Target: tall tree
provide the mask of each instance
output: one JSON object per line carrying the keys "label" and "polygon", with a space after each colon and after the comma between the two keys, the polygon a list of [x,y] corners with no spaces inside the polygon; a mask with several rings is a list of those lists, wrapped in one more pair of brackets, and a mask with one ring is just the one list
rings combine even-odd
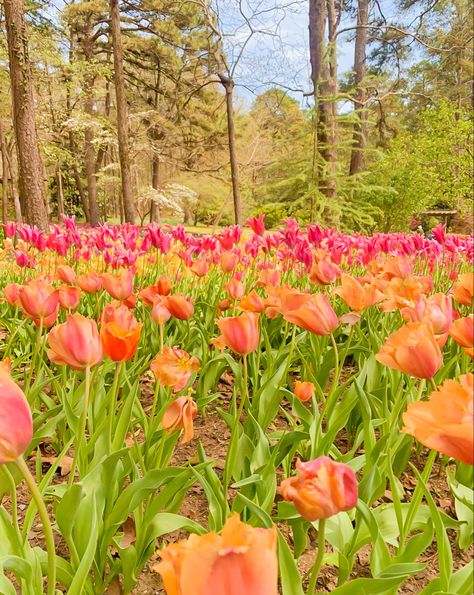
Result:
{"label": "tall tree", "polygon": [[114,67],[114,79],[116,98],[117,120],[117,130],[121,176],[122,194],[125,219],[127,223],[134,223],[135,219],[135,209],[133,201],[132,182],[129,149],[128,122],[128,115],[127,102],[125,89],[122,42],[121,37],[120,16],[118,0],[110,0],[110,26],[113,49]]}
{"label": "tall tree", "polygon": [[5,16],[9,58],[9,67],[12,93],[13,115],[13,122],[15,134],[18,160],[20,199],[23,211],[29,224],[45,229],[48,224],[48,216],[45,201],[43,166],[39,148],[35,117],[35,109],[31,68],[29,57],[27,28],[24,13],[24,8],[22,0],[4,0]]}

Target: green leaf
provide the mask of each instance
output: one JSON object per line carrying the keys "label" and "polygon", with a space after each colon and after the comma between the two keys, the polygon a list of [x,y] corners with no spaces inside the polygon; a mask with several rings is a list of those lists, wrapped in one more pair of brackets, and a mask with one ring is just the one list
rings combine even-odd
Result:
{"label": "green leaf", "polygon": [[304,595],[300,574],[297,567],[296,562],[282,534],[278,531],[278,545],[279,569],[280,579],[282,591],[282,595]]}

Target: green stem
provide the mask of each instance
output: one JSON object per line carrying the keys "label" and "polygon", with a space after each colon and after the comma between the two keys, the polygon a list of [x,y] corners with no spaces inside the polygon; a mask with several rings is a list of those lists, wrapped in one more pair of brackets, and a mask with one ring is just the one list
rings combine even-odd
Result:
{"label": "green stem", "polygon": [[334,375],[329,395],[332,395],[336,388],[339,381],[340,376],[341,372],[339,358],[339,354],[337,345],[334,336],[331,332],[330,337],[334,352],[335,361],[334,368]]}
{"label": "green stem", "polygon": [[28,376],[27,389],[26,394],[28,394],[31,387],[32,376],[35,368],[36,362],[37,357],[42,336],[43,328],[43,318],[41,318],[39,324],[37,337],[34,348],[30,365],[30,368]]}
{"label": "green stem", "polygon": [[115,369],[113,382],[109,399],[109,409],[108,416],[109,414],[108,425],[108,436],[109,454],[112,450],[112,440],[115,416],[115,412],[119,385],[119,381],[123,365],[123,362],[117,362]]}
{"label": "green stem", "polygon": [[78,462],[79,453],[81,449],[83,441],[87,445],[86,435],[85,437],[86,430],[87,416],[89,403],[90,385],[90,367],[88,366],[85,370],[85,390],[83,407],[80,418],[78,433],[76,436],[73,461],[68,482],[69,487],[73,484],[75,472]]}
{"label": "green stem", "polygon": [[11,500],[12,522],[14,528],[19,535],[18,515],[17,506],[17,499],[16,486],[15,481],[7,466],[8,465],[1,465],[0,468],[2,470],[6,477],[10,487]]}
{"label": "green stem", "polygon": [[242,414],[245,404],[249,400],[248,381],[248,366],[247,355],[243,355],[243,374],[241,395],[241,399],[239,407],[237,412],[236,419],[236,423],[238,423]]}
{"label": "green stem", "polygon": [[309,583],[307,591],[307,595],[313,595],[315,591],[316,586],[319,574],[322,564],[325,551],[324,549],[325,541],[325,527],[326,519],[320,519],[318,527],[318,546],[317,555],[311,570],[311,574]]}
{"label": "green stem", "polygon": [[48,582],[47,595],[55,595],[56,589],[56,557],[54,539],[52,528],[45,504],[36,482],[23,458],[19,457],[16,461],[16,464],[27,484],[32,497],[36,504],[43,527],[48,559],[47,574]]}
{"label": "green stem", "polygon": [[438,388],[435,381],[434,382],[434,378],[430,378],[430,383],[433,389],[433,391],[438,391]]}
{"label": "green stem", "polygon": [[28,319],[24,318],[19,325],[18,325],[13,333],[11,333],[7,344],[3,355],[3,359],[7,358],[9,355],[10,350],[13,342],[13,340],[21,329]]}

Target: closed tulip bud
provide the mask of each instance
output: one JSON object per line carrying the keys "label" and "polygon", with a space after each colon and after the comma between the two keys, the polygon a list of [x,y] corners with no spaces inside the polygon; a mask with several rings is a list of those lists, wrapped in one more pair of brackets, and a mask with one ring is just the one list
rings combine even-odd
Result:
{"label": "closed tulip bud", "polygon": [[468,317],[458,318],[451,326],[449,332],[450,336],[458,343],[471,358],[474,358],[474,315],[470,314]]}
{"label": "closed tulip bud", "polygon": [[178,392],[184,388],[189,381],[193,373],[200,369],[200,365],[198,359],[185,351],[176,347],[171,348],[165,347],[162,353],[157,355],[150,365],[150,369],[161,386],[172,387],[173,392]]}
{"label": "closed tulip bud", "polygon": [[66,310],[71,311],[77,309],[81,298],[81,291],[79,288],[63,285],[58,290],[58,298],[60,306]]}
{"label": "closed tulip bud", "polygon": [[336,329],[339,324],[338,318],[327,298],[323,293],[314,294],[296,309],[287,310],[283,309],[283,315],[286,320],[308,331],[321,336],[330,334]]}
{"label": "closed tulip bud", "polygon": [[255,528],[240,521],[238,515],[234,514],[226,522],[221,534],[211,533],[204,535],[191,535],[187,540],[171,544],[158,552],[162,560],[153,568],[161,575],[166,595],[278,595],[278,574],[277,533],[274,527],[267,529]]}
{"label": "closed tulip bud", "polygon": [[229,296],[236,300],[240,300],[243,296],[245,292],[245,287],[243,283],[235,278],[233,278],[225,285],[225,289]]}
{"label": "closed tulip bud", "polygon": [[11,283],[4,286],[3,290],[3,294],[6,301],[9,304],[16,307],[21,306],[20,295],[20,289],[22,286],[15,283]]}
{"label": "closed tulip bud", "polygon": [[474,465],[474,429],[473,374],[465,374],[460,376],[459,381],[449,379],[445,381],[439,389],[431,393],[428,401],[410,403],[403,415],[404,426],[402,431],[413,436],[421,443],[429,448],[440,452],[470,465]]}
{"label": "closed tulip bud", "polygon": [[120,301],[124,301],[131,296],[133,292],[134,274],[130,269],[125,269],[118,274],[104,273],[102,275],[102,285],[106,292],[112,297]]}
{"label": "closed tulip bud", "polygon": [[171,316],[171,314],[166,305],[165,301],[161,297],[157,297],[153,304],[152,311],[151,315],[153,320],[159,325],[163,324],[167,322]]}
{"label": "closed tulip bud", "polygon": [[59,303],[58,291],[53,288],[46,280],[35,280],[20,288],[19,295],[21,306],[25,314],[34,321],[36,325],[43,324],[47,328],[53,325],[58,315]]}
{"label": "closed tulip bud", "polygon": [[459,275],[459,276],[454,286],[454,297],[455,301],[465,306],[470,307],[472,303],[474,292],[474,272],[469,272]]}
{"label": "closed tulip bud", "polygon": [[189,320],[193,316],[194,312],[194,306],[189,298],[179,294],[174,295],[169,295],[166,299],[165,304],[169,311],[172,316],[180,320]]}
{"label": "closed tulip bud", "polygon": [[315,387],[313,383],[309,381],[300,381],[296,380],[294,386],[294,394],[301,402],[305,402],[311,399],[315,392]]}
{"label": "closed tulip bud", "polygon": [[48,335],[48,356],[51,361],[59,365],[66,365],[76,370],[82,370],[88,367],[92,367],[101,363],[103,359],[103,348],[96,322],[83,316],[78,313],[67,316],[66,322],[57,326],[50,331]]}
{"label": "closed tulip bud", "polygon": [[76,279],[76,274],[73,268],[67,265],[63,265],[58,267],[57,272],[57,278],[65,283],[72,284]]}
{"label": "closed tulip bud", "polygon": [[254,351],[258,348],[260,338],[259,334],[258,319],[259,315],[251,312],[246,312],[241,315],[236,317],[221,318],[217,322],[221,335],[217,342],[218,346],[224,344],[233,351],[241,355],[246,355]]}
{"label": "closed tulip bud", "polygon": [[0,464],[4,464],[12,462],[22,455],[29,445],[33,436],[33,426],[31,412],[26,398],[23,392],[11,377],[9,360],[4,360],[0,365]]}
{"label": "closed tulip bud", "polygon": [[172,283],[166,275],[162,275],[158,280],[158,281],[155,286],[159,295],[164,296],[168,296],[170,292],[172,287]]}
{"label": "closed tulip bud", "polygon": [[423,323],[408,323],[393,334],[389,336],[376,356],[377,361],[384,365],[418,378],[432,378],[440,368],[443,362],[442,353],[431,328]]}
{"label": "closed tulip bud", "polygon": [[77,285],[85,292],[89,294],[95,293],[102,288],[102,280],[99,274],[93,271],[78,277],[76,281]]}
{"label": "closed tulip bud", "polygon": [[292,501],[302,517],[311,522],[327,518],[343,511],[347,511],[355,507],[358,497],[358,488],[356,476],[351,468],[346,464],[334,462],[328,456],[322,456],[310,461],[303,463],[298,459],[296,464],[297,476],[283,480],[278,491],[286,501]]}
{"label": "closed tulip bud", "polygon": [[194,434],[193,421],[197,413],[197,406],[193,399],[189,396],[183,396],[177,398],[168,408],[165,412],[162,419],[162,425],[165,430],[170,433],[174,431],[184,430],[184,432],[181,440],[181,444],[184,444],[192,440]]}

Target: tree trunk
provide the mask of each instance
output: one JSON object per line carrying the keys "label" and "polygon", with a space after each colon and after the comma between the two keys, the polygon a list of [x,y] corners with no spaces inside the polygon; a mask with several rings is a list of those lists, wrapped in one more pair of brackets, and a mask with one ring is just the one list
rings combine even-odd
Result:
{"label": "tree trunk", "polygon": [[121,39],[120,18],[118,0],[110,0],[110,25],[113,48],[114,66],[114,79],[117,109],[117,129],[121,178],[124,212],[126,222],[134,224],[135,219],[135,209],[133,199],[132,183],[129,148],[128,127],[128,114],[124,77],[122,43]]}
{"label": "tree trunk", "polygon": [[2,220],[4,224],[8,222],[8,181],[9,177],[8,172],[7,149],[6,145],[5,136],[3,128],[3,123],[0,117],[0,152],[2,160]]}
{"label": "tree trunk", "polygon": [[10,179],[10,184],[11,196],[13,201],[15,213],[15,220],[18,225],[22,225],[23,221],[21,206],[19,197],[16,189],[13,170],[12,160],[12,156],[7,145],[6,145],[6,156],[8,168],[8,175]]}
{"label": "tree trunk", "polygon": [[233,192],[234,216],[234,221],[236,225],[242,224],[241,215],[241,199],[240,190],[239,169],[237,157],[235,131],[233,104],[233,95],[234,83],[232,79],[220,73],[219,78],[225,90],[226,98],[226,107],[227,121],[229,154],[230,160],[232,188]]}
{"label": "tree trunk", "polygon": [[64,215],[64,197],[63,190],[62,175],[61,170],[58,166],[56,175],[57,187],[57,193],[58,213],[58,217],[61,222],[61,216]]}
{"label": "tree trunk", "polygon": [[[160,169],[160,163],[158,155],[154,152],[152,160],[152,188],[157,191],[159,189],[160,179],[159,181]],[[156,202],[152,200],[151,202],[150,215],[150,222],[160,222],[160,215],[159,206]]]}
{"label": "tree trunk", "polygon": [[367,111],[365,107],[366,93],[364,86],[362,85],[366,72],[366,50],[368,35],[368,29],[364,27],[368,26],[368,0],[358,0],[357,26],[355,44],[354,59],[355,84],[356,88],[354,106],[356,120],[354,124],[352,148],[349,174],[353,175],[363,171],[365,163],[365,156],[364,152],[366,147],[368,127],[367,120]]}
{"label": "tree trunk", "polygon": [[39,149],[35,118],[35,113],[32,78],[28,50],[28,40],[22,0],[5,0],[4,5],[9,57],[9,67],[12,91],[13,119],[18,158],[20,199],[29,224],[45,229],[48,223],[45,201],[42,161]]}

